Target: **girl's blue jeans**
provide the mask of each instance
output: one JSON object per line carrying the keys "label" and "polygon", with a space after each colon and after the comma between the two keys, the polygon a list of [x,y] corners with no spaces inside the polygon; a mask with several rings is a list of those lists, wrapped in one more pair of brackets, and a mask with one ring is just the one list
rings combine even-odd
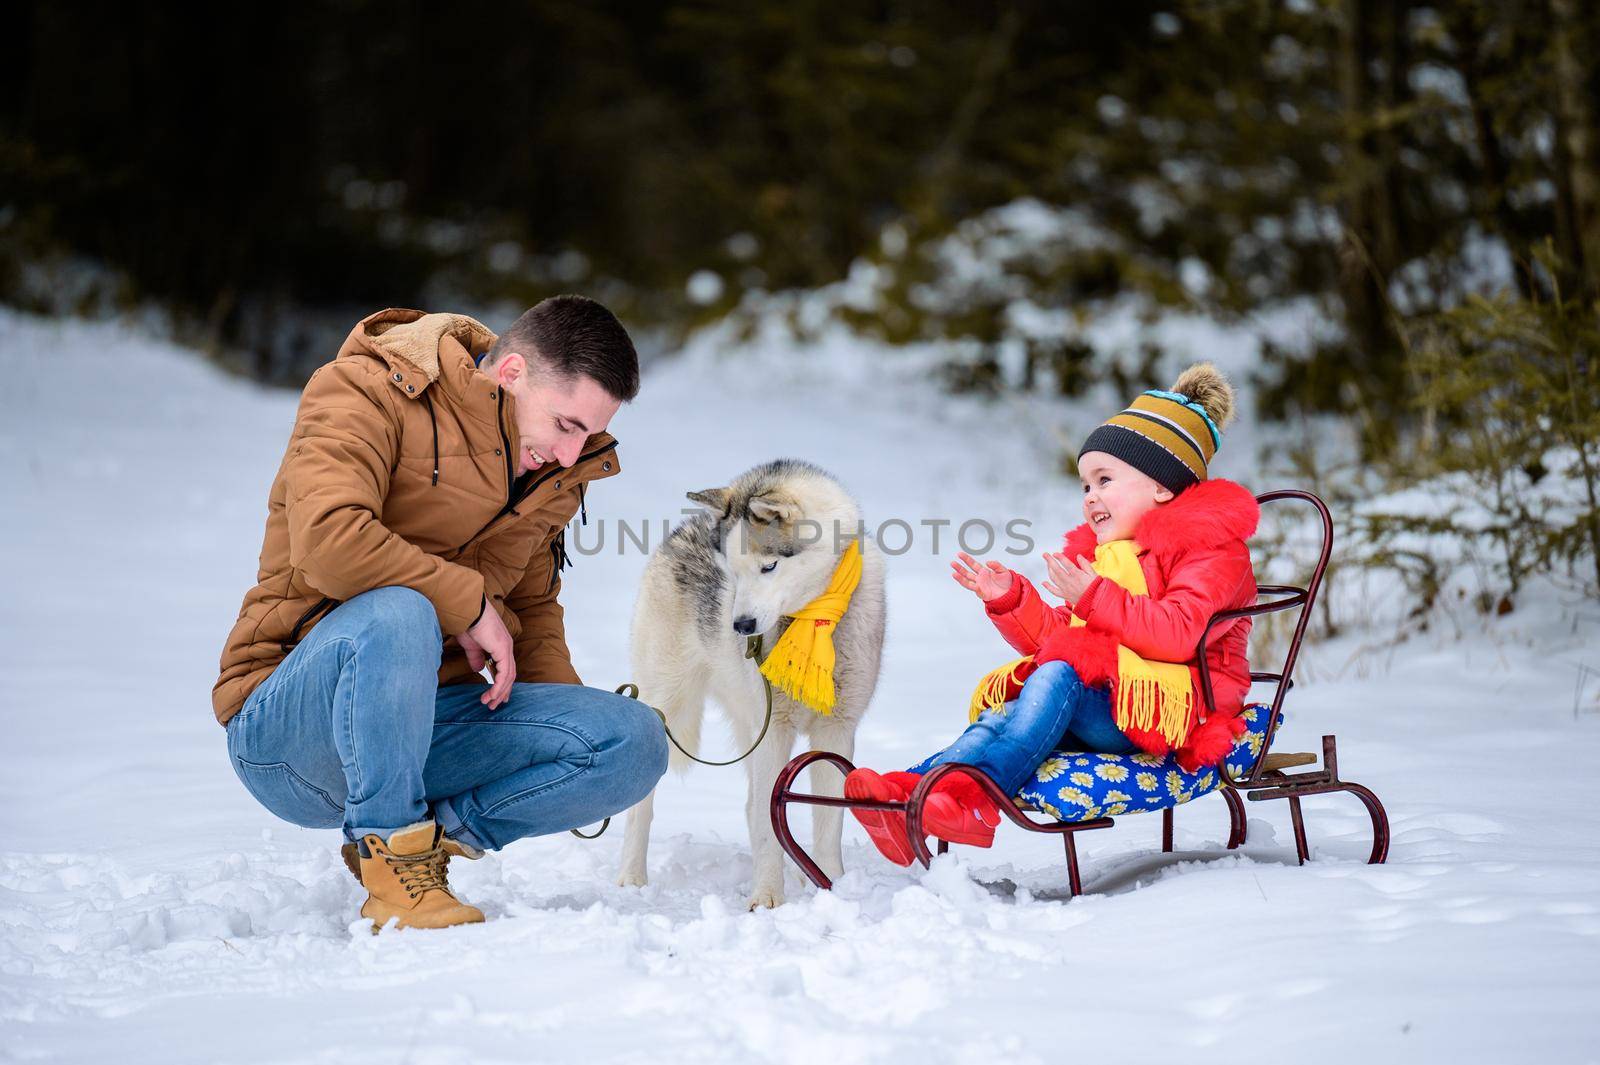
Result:
{"label": "girl's blue jeans", "polygon": [[454,838],[481,849],[497,849],[519,838],[592,824],[634,805],[652,790],[667,766],[667,744],[661,722],[643,702],[578,684],[514,683],[509,699],[493,712],[478,702],[486,688],[475,684],[437,686],[443,641],[434,608],[423,595],[406,587],[384,587],[357,595],[330,612],[251,695],[226,728],[230,761],[247,790],[274,815],[307,828],[341,827],[352,842],[370,832],[386,839],[394,830],[433,817]]}
{"label": "girl's blue jeans", "polygon": [[1018,697],[999,710],[985,711],[954,743],[925,763],[925,769],[952,762],[966,763],[986,772],[1008,796],[1016,793],[1056,748],[1107,753],[1128,753],[1136,747],[1115,725],[1109,690],[1085,686],[1071,666],[1059,660],[1040,664],[1025,682]]}

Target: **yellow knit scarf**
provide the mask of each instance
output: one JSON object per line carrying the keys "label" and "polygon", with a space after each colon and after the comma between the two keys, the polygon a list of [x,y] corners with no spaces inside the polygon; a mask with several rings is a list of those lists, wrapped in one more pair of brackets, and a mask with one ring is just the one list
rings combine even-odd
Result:
{"label": "yellow knit scarf", "polygon": [[760,667],[760,671],[770,682],[795,700],[821,714],[830,715],[837,701],[833,675],[836,658],[833,637],[834,628],[845,613],[861,578],[862,562],[858,539],[845,550],[825,591],[800,610],[793,612],[791,622]]}
{"label": "yellow knit scarf", "polygon": [[[1148,661],[1120,643],[1118,647],[1118,673],[1113,694],[1114,721],[1120,730],[1157,731],[1168,744],[1177,748],[1187,737],[1193,699],[1191,674],[1187,665]],[[1139,547],[1133,540],[1119,540],[1097,546],[1093,563],[1093,571],[1134,595],[1148,596],[1148,587],[1138,559]],[[991,672],[980,681],[969,706],[969,720],[975,720],[984,711],[1002,706],[1009,686],[1019,680],[1019,669],[1033,659],[1026,655]],[[1070,619],[1072,627],[1082,627],[1087,624],[1075,615]]]}

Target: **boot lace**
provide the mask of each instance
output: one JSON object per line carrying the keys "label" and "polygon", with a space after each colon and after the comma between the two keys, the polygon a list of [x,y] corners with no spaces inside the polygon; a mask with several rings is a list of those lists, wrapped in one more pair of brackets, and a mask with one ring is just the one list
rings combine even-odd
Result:
{"label": "boot lace", "polygon": [[448,856],[440,847],[423,854],[411,856],[384,854],[384,859],[394,872],[402,888],[414,899],[431,890],[441,890],[449,894],[446,878]]}

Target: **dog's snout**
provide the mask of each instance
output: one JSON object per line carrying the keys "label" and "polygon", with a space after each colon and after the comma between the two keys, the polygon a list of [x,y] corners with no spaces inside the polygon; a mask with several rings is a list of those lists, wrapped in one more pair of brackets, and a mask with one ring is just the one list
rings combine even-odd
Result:
{"label": "dog's snout", "polygon": [[736,619],[733,623],[733,627],[736,633],[746,636],[753,635],[756,631],[756,619],[752,616],[747,615]]}

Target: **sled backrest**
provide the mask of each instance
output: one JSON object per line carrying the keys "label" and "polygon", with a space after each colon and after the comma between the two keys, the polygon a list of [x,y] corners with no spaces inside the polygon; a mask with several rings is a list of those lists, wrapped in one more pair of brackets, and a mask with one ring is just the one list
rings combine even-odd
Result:
{"label": "sled backrest", "polygon": [[1330,559],[1333,531],[1331,515],[1325,503],[1314,493],[1295,489],[1285,489],[1260,494],[1256,500],[1263,506],[1278,500],[1299,500],[1315,507],[1321,522],[1322,538],[1316,566],[1306,586],[1258,585],[1257,603],[1251,606],[1218,612],[1209,621],[1198,644],[1197,657],[1202,696],[1207,714],[1214,712],[1215,702],[1206,654],[1209,640],[1214,629],[1232,620],[1300,608],[1300,613],[1279,672],[1251,671],[1252,683],[1271,683],[1274,687],[1267,727],[1261,748],[1248,773],[1240,778],[1229,778],[1229,784],[1244,785],[1256,783],[1261,774],[1277,728],[1284,697],[1293,685],[1292,674],[1318,592]]}

